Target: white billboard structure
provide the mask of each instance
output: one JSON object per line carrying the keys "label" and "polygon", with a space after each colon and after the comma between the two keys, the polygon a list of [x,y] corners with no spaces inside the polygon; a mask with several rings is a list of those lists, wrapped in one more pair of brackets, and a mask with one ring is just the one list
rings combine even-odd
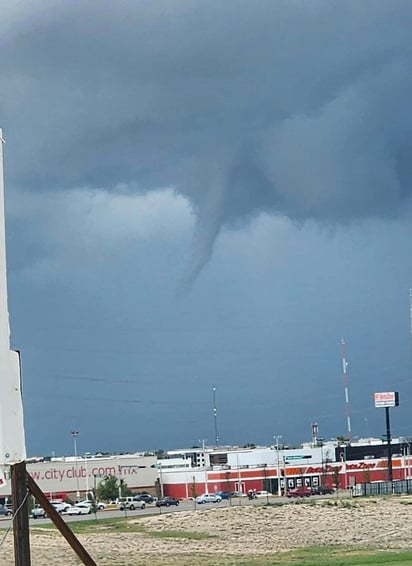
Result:
{"label": "white billboard structure", "polygon": [[[14,464],[26,460],[26,455],[21,387],[20,362],[19,352],[10,350],[10,336],[7,289],[6,243],[5,230],[4,185],[3,162],[3,151],[4,139],[0,128],[0,466]],[[0,485],[4,482],[0,481]]]}
{"label": "white billboard structure", "polygon": [[375,408],[387,408],[399,406],[399,392],[376,392],[374,395]]}

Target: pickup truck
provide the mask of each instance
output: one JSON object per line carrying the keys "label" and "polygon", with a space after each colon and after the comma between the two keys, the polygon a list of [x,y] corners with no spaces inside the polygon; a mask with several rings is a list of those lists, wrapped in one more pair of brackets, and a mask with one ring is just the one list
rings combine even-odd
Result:
{"label": "pickup truck", "polygon": [[[36,504],[31,513],[33,519],[41,518],[45,518],[47,517],[47,513],[46,512],[40,505]],[[62,502],[50,502],[58,513],[61,513],[65,512],[71,507],[70,504]]]}

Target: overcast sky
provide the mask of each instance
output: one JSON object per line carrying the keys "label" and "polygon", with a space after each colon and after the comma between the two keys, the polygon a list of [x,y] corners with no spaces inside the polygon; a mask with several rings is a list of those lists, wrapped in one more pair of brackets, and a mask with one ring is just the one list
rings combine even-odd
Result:
{"label": "overcast sky", "polygon": [[163,449],[215,443],[212,387],[216,387],[218,435],[220,444],[273,443],[274,434],[290,445],[311,439],[311,422],[318,422],[321,437],[330,438],[347,433],[340,342],[346,338],[353,436],[382,436],[385,432],[384,412],[373,407],[373,392],[399,390],[401,407],[392,410],[393,436],[412,436],[412,339],[410,330],[409,289],[412,285],[411,235],[412,152],[412,7],[410,1],[264,1],[105,1],[71,2],[40,0],[34,3],[3,0],[0,24],[0,125],[4,130],[10,313],[13,346],[21,350],[28,454],[73,453],[71,430],[79,431],[78,452]]}

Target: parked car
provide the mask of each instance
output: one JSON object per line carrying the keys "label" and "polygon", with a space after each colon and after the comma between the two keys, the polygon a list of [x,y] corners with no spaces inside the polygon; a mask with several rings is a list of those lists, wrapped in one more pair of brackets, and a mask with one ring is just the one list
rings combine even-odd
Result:
{"label": "parked car", "polygon": [[146,504],[150,504],[154,502],[155,501],[153,497],[149,494],[140,494],[137,496],[140,501],[144,501]]}
{"label": "parked car", "polygon": [[63,500],[50,500],[50,502],[56,510],[57,511],[60,513],[66,512],[67,509],[70,508],[70,504],[62,501]]}
{"label": "parked car", "polygon": [[334,488],[326,486],[316,486],[318,487],[313,487],[311,491],[312,491],[312,495],[324,495],[333,494],[335,490],[334,489]]}
{"label": "parked car", "polygon": [[257,491],[256,493],[256,497],[268,497],[272,496],[272,493],[264,490],[262,491]]}
{"label": "parked car", "polygon": [[231,498],[232,497],[231,493],[230,493],[226,491],[220,491],[215,494],[219,496],[220,496],[222,500],[227,500]]}
{"label": "parked car", "polygon": [[0,505],[0,516],[11,516],[12,514],[12,510],[3,505]]}
{"label": "parked car", "polygon": [[80,503],[73,506],[71,506],[66,510],[66,514],[71,515],[86,515],[91,513],[91,506],[87,504],[80,504]]}
{"label": "parked car", "polygon": [[158,499],[156,502],[156,507],[159,507],[164,506],[168,507],[172,505],[178,506],[179,504],[179,500],[172,497],[165,497]]}
{"label": "parked car", "polygon": [[127,509],[131,510],[140,509],[145,509],[146,505],[145,501],[140,500],[138,496],[131,496],[127,497],[119,498],[118,507],[121,510]]}
{"label": "parked car", "polygon": [[31,513],[33,519],[42,518],[46,518],[47,516],[46,512],[45,511],[40,505],[36,504]]}
{"label": "parked car", "polygon": [[301,486],[303,487],[297,487],[293,489],[288,490],[286,494],[287,497],[289,498],[296,497],[294,498],[301,497],[308,497],[312,495],[312,492],[310,488]]}
{"label": "parked car", "polygon": [[[86,505],[90,506],[91,510],[93,507],[93,501],[89,499],[88,499],[75,503],[76,507],[78,505]],[[102,510],[106,508],[106,504],[101,502],[96,502],[96,509],[98,510]]]}
{"label": "parked car", "polygon": [[230,498],[241,497],[245,495],[243,492],[239,491],[233,491],[229,493]]}
{"label": "parked car", "polygon": [[89,499],[85,499],[87,500],[77,501],[76,501],[75,505],[87,505],[92,506],[93,502]]}
{"label": "parked car", "polygon": [[196,503],[200,504],[211,503],[218,503],[222,501],[222,499],[219,495],[215,494],[206,493],[202,495],[197,497],[196,498]]}

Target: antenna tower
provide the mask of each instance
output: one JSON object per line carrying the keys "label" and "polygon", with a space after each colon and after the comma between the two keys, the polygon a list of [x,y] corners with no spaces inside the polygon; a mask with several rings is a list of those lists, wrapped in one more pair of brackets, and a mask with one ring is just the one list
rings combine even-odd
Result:
{"label": "antenna tower", "polygon": [[345,395],[346,415],[347,425],[347,429],[349,441],[353,440],[352,439],[351,421],[350,412],[349,394],[348,387],[348,376],[347,371],[348,363],[346,357],[346,342],[342,337],[341,344],[342,366],[343,372],[342,377],[343,375],[343,380]]}
{"label": "antenna tower", "polygon": [[212,387],[213,397],[213,409],[214,427],[215,441],[215,445],[218,446],[219,442],[218,430],[217,421],[217,417],[216,398],[216,387]]}

